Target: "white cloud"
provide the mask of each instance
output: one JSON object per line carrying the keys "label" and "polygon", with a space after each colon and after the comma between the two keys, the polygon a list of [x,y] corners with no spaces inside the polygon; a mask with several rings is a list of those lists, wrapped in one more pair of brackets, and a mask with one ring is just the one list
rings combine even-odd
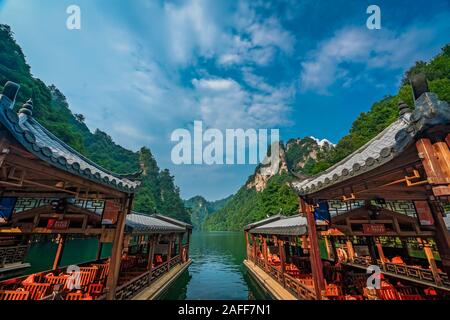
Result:
{"label": "white cloud", "polygon": [[[410,27],[401,32],[395,32],[385,29],[375,31],[359,27],[344,28],[338,31],[330,38],[320,43],[316,49],[309,53],[309,57],[301,63],[301,91],[315,91],[321,94],[327,94],[330,86],[337,82],[347,87],[357,80],[362,78],[360,74],[352,74],[351,68],[357,64],[363,65],[364,69],[359,72],[363,73],[367,70],[372,69],[404,70],[412,65],[416,61],[429,57],[439,49],[431,45],[442,30],[438,27],[433,28],[417,25]],[[438,16],[434,26],[442,25],[444,20],[449,17]]]}
{"label": "white cloud", "polygon": [[[260,85],[254,87],[255,90],[247,89],[234,80],[217,78],[194,79],[193,84],[197,90],[196,94],[200,107],[200,116],[207,126],[221,129],[236,128],[253,128],[257,129],[264,128],[271,128],[289,124],[288,117],[293,91],[291,87],[275,88],[267,84],[259,77],[253,76],[252,80],[260,79]],[[248,79],[252,76],[247,75]]]}
{"label": "white cloud", "polygon": [[256,6],[246,2],[241,1],[234,17],[233,31],[232,35],[223,35],[225,40],[222,44],[225,48],[219,56],[218,63],[222,65],[250,64],[263,65],[270,63],[277,52],[288,54],[292,53],[295,41],[295,37],[288,31],[284,28],[278,18],[274,17],[263,17],[257,14]]}
{"label": "white cloud", "polygon": [[176,6],[170,3],[166,4],[164,8],[164,13],[166,17],[167,25],[167,29],[170,39],[169,44],[171,48],[172,57],[175,62],[184,63],[188,62],[192,57],[195,50],[198,50],[201,55],[209,55],[214,48],[218,35],[218,29],[211,15],[208,14],[208,6],[206,1],[200,0],[191,0],[181,6]]}
{"label": "white cloud", "polygon": [[218,78],[216,79],[193,79],[192,82],[195,87],[199,89],[208,90],[214,90],[218,91],[231,90],[232,88],[236,88],[240,85],[235,81],[231,79],[226,79]]}

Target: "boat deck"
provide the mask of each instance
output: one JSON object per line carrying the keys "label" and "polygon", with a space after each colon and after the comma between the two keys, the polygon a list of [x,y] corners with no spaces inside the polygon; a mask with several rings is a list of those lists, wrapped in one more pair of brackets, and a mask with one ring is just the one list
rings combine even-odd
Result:
{"label": "boat deck", "polygon": [[248,269],[250,273],[270,295],[273,298],[277,300],[298,300],[298,299],[270,276],[255,264],[248,260],[244,260],[244,264]]}
{"label": "boat deck", "polygon": [[186,263],[177,265],[172,268],[169,272],[162,276],[153,283],[148,287],[132,298],[132,300],[155,300],[174,283],[177,278],[185,271],[192,262],[193,261],[189,259]]}

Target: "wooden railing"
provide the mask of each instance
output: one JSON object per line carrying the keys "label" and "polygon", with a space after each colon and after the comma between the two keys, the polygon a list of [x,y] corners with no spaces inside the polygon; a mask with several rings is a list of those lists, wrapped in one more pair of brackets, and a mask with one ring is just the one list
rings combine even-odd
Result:
{"label": "wooden railing", "polygon": [[19,246],[0,247],[0,268],[4,266],[9,264],[20,263],[24,261],[28,249],[28,245],[17,245]]}
{"label": "wooden railing", "polygon": [[[278,268],[272,265],[268,264],[267,267],[267,272],[269,276],[270,276],[299,299],[302,300],[316,300],[315,292],[313,290],[313,286],[312,279],[308,279],[302,280],[303,279],[298,279],[286,273],[284,273]],[[265,270],[265,266],[262,260],[257,258],[254,262],[258,266],[263,270]],[[310,285],[310,287],[307,286]]]}
{"label": "wooden railing", "polygon": [[180,255],[178,255],[174,257],[169,261],[169,267],[171,268],[176,265],[181,263],[181,259]]}
{"label": "wooden railing", "polygon": [[149,271],[146,272],[136,277],[124,284],[118,287],[116,291],[116,299],[119,300],[126,300],[130,299],[145,288],[149,286],[150,282],[149,275]]}
{"label": "wooden railing", "polygon": [[151,282],[152,282],[159,278],[168,271],[168,263],[167,261],[156,267],[152,270],[151,278]]}
{"label": "wooden railing", "polygon": [[[418,267],[405,265],[401,264],[396,264],[388,262],[383,263],[379,260],[377,260],[377,264],[383,272],[389,275],[390,274],[408,278],[430,284],[431,285],[437,285],[438,281],[435,279],[433,274],[431,270]],[[355,257],[352,263],[365,268],[372,264],[371,258],[367,257]],[[439,272],[439,276],[443,287],[450,289],[450,282],[448,276],[444,272]]]}
{"label": "wooden railing", "polygon": [[132,279],[126,283],[117,288],[116,295],[116,300],[125,300],[130,299],[168,272],[170,268],[181,263],[182,259],[180,255],[177,255],[170,260],[165,262],[158,266],[153,269],[151,273],[148,271]]}
{"label": "wooden railing", "polygon": [[305,285],[301,284],[299,280],[287,274],[284,274],[285,280],[285,287],[293,294],[297,297],[302,300],[315,300],[316,298],[315,294],[312,288],[309,288]]}

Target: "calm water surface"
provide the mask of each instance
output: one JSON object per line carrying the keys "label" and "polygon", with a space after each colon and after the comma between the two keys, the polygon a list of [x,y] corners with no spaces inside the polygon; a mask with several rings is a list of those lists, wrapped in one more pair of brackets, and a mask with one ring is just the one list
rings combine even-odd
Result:
{"label": "calm water surface", "polygon": [[[212,299],[220,300],[235,299],[269,299],[268,295],[256,284],[254,279],[249,276],[243,262],[246,255],[245,240],[243,232],[194,232],[191,237],[190,256],[193,262],[189,267],[175,282],[161,298],[167,300],[189,300]],[[76,239],[67,242],[63,254],[61,265],[69,265],[94,260],[96,256],[97,246],[97,239]],[[22,274],[27,274],[51,269],[57,246],[52,242],[40,242],[32,245],[26,261],[31,263],[31,267]],[[111,245],[105,245],[102,254],[103,258],[109,256],[111,251]]]}
{"label": "calm water surface", "polygon": [[190,256],[193,262],[161,299],[168,300],[189,300],[212,299],[218,300],[237,299],[270,299],[247,273],[246,269],[243,263],[246,255],[245,240],[243,232],[193,232],[191,239]]}

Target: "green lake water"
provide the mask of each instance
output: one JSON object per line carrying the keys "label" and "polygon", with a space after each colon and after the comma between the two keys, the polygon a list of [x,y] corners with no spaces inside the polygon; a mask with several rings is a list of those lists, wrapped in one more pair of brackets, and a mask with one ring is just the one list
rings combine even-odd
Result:
{"label": "green lake water", "polygon": [[191,238],[190,257],[193,261],[188,270],[184,272],[161,298],[167,300],[198,300],[209,299],[218,300],[239,299],[243,300],[264,299],[270,299],[249,275],[243,263],[246,253],[245,237],[243,232],[194,232]]}
{"label": "green lake water", "polygon": [[[181,275],[161,298],[167,300],[191,300],[214,299],[218,300],[237,299],[243,300],[252,299],[269,299],[268,295],[256,284],[254,279],[249,276],[243,262],[246,255],[245,240],[243,232],[194,232],[191,237],[190,257],[193,262],[185,272]],[[97,239],[75,239],[67,242],[63,254],[61,265],[75,264],[95,259],[97,248]],[[26,270],[25,274],[51,269],[56,250],[56,244],[51,242],[34,243],[30,249],[27,260],[32,266]],[[103,257],[109,256],[112,247],[105,245],[102,252]]]}

